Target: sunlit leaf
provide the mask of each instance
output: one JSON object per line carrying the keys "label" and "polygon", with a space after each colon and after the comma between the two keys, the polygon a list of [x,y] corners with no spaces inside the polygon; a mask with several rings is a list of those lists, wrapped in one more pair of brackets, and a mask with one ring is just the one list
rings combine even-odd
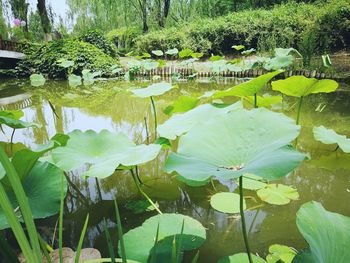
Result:
{"label": "sunlit leaf", "polygon": [[153,50],[152,53],[157,56],[163,56],[164,55],[163,51],[159,50]]}
{"label": "sunlit leaf", "polygon": [[243,45],[234,45],[231,47],[238,51],[243,49],[246,47]]}
{"label": "sunlit leaf", "polygon": [[179,100],[174,101],[173,104],[169,105],[164,111],[165,114],[170,115],[174,113],[181,112],[186,112],[192,109],[198,104],[199,100],[198,98],[187,96],[181,96],[177,99]]}
{"label": "sunlit leaf", "polygon": [[257,194],[261,200],[271,204],[278,205],[284,205],[290,203],[291,200],[297,200],[299,199],[299,195],[296,189],[293,188],[282,184],[268,184],[264,188],[257,190]]}
{"label": "sunlit leaf", "polygon": [[346,153],[350,153],[350,139],[345,136],[346,135],[341,135],[335,132],[334,130],[325,128],[324,126],[313,127],[313,131],[315,139],[325,144],[336,144]]}
{"label": "sunlit leaf", "polygon": [[151,85],[146,88],[136,89],[131,90],[131,92],[135,95],[139,97],[144,98],[152,96],[158,96],[163,94],[172,89],[173,87],[170,83],[162,82],[163,83],[159,83],[153,84]]}
{"label": "sunlit leaf", "polygon": [[166,54],[171,55],[177,55],[179,52],[177,48],[172,48],[174,49],[170,49],[165,52]]}
{"label": "sunlit leaf", "polygon": [[34,74],[30,75],[30,77],[31,85],[36,87],[44,85],[46,80],[42,74]]}
{"label": "sunlit leaf", "polygon": [[[235,193],[225,192],[220,192],[222,193],[217,193],[212,196],[210,200],[210,205],[216,210],[225,213],[239,213],[240,209],[240,195]],[[243,209],[247,209],[246,208],[245,200],[243,204]]]}
{"label": "sunlit leaf", "polygon": [[182,49],[179,53],[179,57],[182,58],[190,57],[193,52],[191,49],[184,49],[183,51]]}
{"label": "sunlit leaf", "polygon": [[82,79],[81,77],[74,74],[70,74],[68,77],[68,81],[70,86],[74,87],[78,86],[82,84]]}
{"label": "sunlit leaf", "polygon": [[291,248],[290,247],[276,244],[275,245],[271,245],[269,248],[269,254],[266,258],[267,263],[279,263],[279,261],[283,261],[280,263],[292,263],[294,256],[295,258],[296,252],[296,251]]}

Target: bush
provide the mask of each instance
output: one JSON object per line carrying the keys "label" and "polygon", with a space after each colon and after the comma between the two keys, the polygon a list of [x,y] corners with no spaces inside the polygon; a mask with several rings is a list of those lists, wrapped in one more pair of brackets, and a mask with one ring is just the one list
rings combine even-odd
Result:
{"label": "bush", "polygon": [[[140,52],[150,52],[151,50],[160,49],[176,48],[180,49],[189,48],[197,52],[202,52],[208,55],[211,53],[218,54],[222,54],[233,53],[232,45],[242,44],[249,48],[255,48],[262,51],[270,51],[277,47],[289,47],[300,48],[309,54],[311,50],[314,54],[320,54],[325,52],[350,48],[349,38],[350,30],[350,3],[346,0],[333,0],[327,3],[309,4],[288,3],[276,6],[270,10],[251,10],[233,13],[225,16],[214,19],[201,19],[194,22],[181,25],[175,28],[170,28],[153,32],[140,36],[136,40],[136,49]],[[307,38],[312,32],[312,39]]]}
{"label": "bush", "polygon": [[135,40],[138,36],[142,34],[142,30],[140,28],[134,27],[124,27],[122,28],[116,29],[111,31],[107,33],[107,38],[117,47],[118,51],[122,53],[126,53],[130,51],[135,45]]}
{"label": "bush", "polygon": [[111,41],[106,38],[103,34],[96,30],[89,30],[81,36],[80,35],[79,40],[93,45],[101,50],[106,54],[112,57],[116,57],[116,51]]}
{"label": "bush", "polygon": [[60,39],[62,40],[52,41],[31,49],[31,51],[24,60],[20,61],[16,69],[20,76],[27,76],[34,72],[48,75],[49,78],[59,79],[66,78],[66,71],[68,71],[57,64],[59,64],[58,60],[65,59],[73,61],[74,65],[72,69],[74,74],[81,74],[82,69],[101,70],[105,75],[110,71],[110,67],[118,62],[117,60],[104,53],[94,45],[80,41],[71,39]]}

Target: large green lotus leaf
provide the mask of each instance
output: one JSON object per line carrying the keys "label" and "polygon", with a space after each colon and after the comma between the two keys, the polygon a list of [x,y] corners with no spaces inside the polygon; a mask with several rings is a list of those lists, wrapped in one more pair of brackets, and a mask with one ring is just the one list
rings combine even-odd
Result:
{"label": "large green lotus leaf", "polygon": [[36,87],[44,85],[46,80],[45,79],[43,75],[41,74],[32,74],[30,77],[30,79],[31,85]]}
{"label": "large green lotus leaf", "polygon": [[[225,257],[220,259],[217,263],[250,263],[248,258],[248,254],[246,253],[239,253],[237,254]],[[259,257],[252,254],[251,255],[253,262],[254,263],[265,263],[267,262],[263,259]]]}
{"label": "large green lotus leaf", "polygon": [[[240,211],[240,195],[235,193],[225,192],[220,192],[222,193],[217,193],[212,196],[210,200],[210,205],[216,210],[225,213],[239,213]],[[243,204],[243,209],[247,209],[246,208],[245,200]]]}
{"label": "large green lotus leaf", "polygon": [[112,133],[106,130],[102,130],[99,134],[91,130],[84,132],[76,130],[68,134],[70,138],[68,141],[66,146],[55,149],[52,153],[52,158],[55,163],[56,164],[65,171],[68,171],[79,168],[86,164],[90,165],[88,169],[83,175],[89,177],[104,178],[110,176],[119,165],[132,166],[142,164],[152,160],[157,156],[161,149],[161,145],[152,144],[148,145],[137,145],[124,134],[122,133]]}
{"label": "large green lotus leaf", "polygon": [[175,55],[179,53],[179,50],[176,48],[172,48],[174,49],[170,49],[165,52],[166,54],[171,55]]}
{"label": "large green lotus leaf", "polygon": [[299,230],[310,246],[310,251],[297,256],[298,261],[294,261],[292,262],[319,263],[333,263],[337,262],[341,263],[350,262],[350,218],[339,214],[327,211],[320,203],[314,201],[303,204],[297,213],[297,225]]}
{"label": "large green lotus leaf", "polygon": [[[260,107],[269,107],[274,104],[281,103],[282,101],[282,97],[280,96],[270,96],[266,95],[268,96],[257,96],[257,106]],[[246,99],[251,105],[254,105],[255,98],[253,97],[255,96],[247,96],[242,98]]]}
{"label": "large green lotus leaf", "polygon": [[293,56],[289,55],[285,55],[287,56],[278,56],[268,60],[264,65],[264,68],[267,70],[276,70],[280,69],[285,68],[293,64]]}
{"label": "large green lotus leaf", "polygon": [[269,253],[270,253],[266,258],[267,263],[280,263],[278,262],[287,263],[291,263],[296,254],[295,250],[287,246],[275,244],[276,245],[271,245],[269,248]]}
{"label": "large green lotus leaf", "polygon": [[346,153],[350,153],[350,139],[348,139],[345,135],[341,135],[337,134],[334,130],[325,128],[324,126],[320,126],[318,127],[314,127],[313,130],[314,135],[315,139],[325,144],[338,144],[339,147]]}
{"label": "large green lotus leaf", "polygon": [[161,95],[170,90],[174,87],[169,83],[161,82],[163,83],[159,83],[153,84],[151,85],[146,88],[136,89],[131,90],[132,93],[137,96],[140,97],[144,98],[152,96],[156,96]]}
{"label": "large green lotus leaf", "polygon": [[[190,217],[179,214],[161,214],[147,219],[141,226],[131,230],[124,235],[125,248],[128,259],[136,260],[142,263],[147,263],[150,252],[154,245],[156,239],[158,226],[159,226],[158,241],[161,241],[169,237],[182,234],[182,250],[192,250],[201,246],[206,238],[206,232],[203,226],[196,220]],[[184,227],[182,232],[182,226]]]}
{"label": "large green lotus leaf", "polygon": [[[63,171],[54,165],[47,162],[42,162],[38,161],[23,182],[22,182],[24,190],[28,199],[31,210],[34,218],[45,218],[55,214],[59,211],[60,201],[61,177],[64,177]],[[4,229],[9,227],[5,215],[0,207],[0,229]],[[9,192],[8,195],[15,210],[19,206],[13,192]],[[66,179],[64,178],[64,191],[66,194]]]}
{"label": "large green lotus leaf", "polygon": [[68,76],[68,80],[69,86],[74,87],[78,86],[82,84],[82,78],[80,76],[73,74],[71,74]]}
{"label": "large green lotus leaf", "polygon": [[306,96],[310,94],[321,93],[329,93],[334,91],[338,88],[338,84],[336,81],[327,79],[322,80],[318,80],[314,78],[307,78],[303,76],[293,76],[283,80],[279,80],[272,83],[272,89],[280,92],[289,96],[300,97]]}
{"label": "large green lotus leaf", "polygon": [[23,112],[21,111],[0,111],[0,125],[4,124],[14,129],[20,129],[32,127],[41,127],[41,125],[39,124],[28,122],[22,121],[19,119],[23,116]]}
{"label": "large green lotus leaf", "polygon": [[163,112],[168,115],[179,112],[186,112],[192,109],[198,104],[199,100],[199,98],[188,96],[180,96],[178,100],[174,101],[173,104],[172,104],[165,108]]}
{"label": "large green lotus leaf", "polygon": [[217,116],[225,114],[229,112],[237,110],[242,108],[241,101],[231,105],[223,108],[216,107],[210,104],[204,104],[197,107],[185,113],[181,114],[175,114],[169,119],[165,122],[163,124],[159,125],[157,130],[160,136],[166,138],[173,140],[178,136],[180,136],[187,132],[192,128],[199,124],[215,118]]}
{"label": "large green lotus leaf", "polygon": [[[251,173],[268,180],[275,180],[284,176],[294,169],[306,156],[298,152],[291,147],[286,145],[296,138],[300,130],[300,126],[295,125],[294,121],[282,114],[273,112],[263,108],[248,111],[243,109],[239,110],[223,115],[217,116],[210,121],[204,123],[198,124],[187,133],[180,138],[177,153],[170,154],[165,166],[166,171],[170,173],[174,171],[187,180],[201,182],[207,182],[212,176],[224,179],[233,179],[247,173]],[[273,127],[279,127],[275,130]]]}
{"label": "large green lotus leaf", "polygon": [[278,70],[270,73],[265,74],[246,82],[240,84],[235,86],[234,87],[227,90],[222,91],[218,91],[212,96],[215,98],[221,98],[229,96],[253,96],[262,88],[272,79],[277,75],[283,72],[282,70]]}
{"label": "large green lotus leaf", "polygon": [[254,190],[258,190],[262,188],[266,187],[267,184],[261,181],[262,179],[261,177],[251,174],[244,174],[243,181],[243,188],[245,189]]}
{"label": "large green lotus leaf", "polygon": [[282,184],[269,184],[265,186],[267,187],[261,189],[257,191],[257,195],[258,195],[260,199],[268,203],[276,205],[284,205],[290,203],[291,200],[297,200],[299,199],[299,195],[296,189],[293,188]]}

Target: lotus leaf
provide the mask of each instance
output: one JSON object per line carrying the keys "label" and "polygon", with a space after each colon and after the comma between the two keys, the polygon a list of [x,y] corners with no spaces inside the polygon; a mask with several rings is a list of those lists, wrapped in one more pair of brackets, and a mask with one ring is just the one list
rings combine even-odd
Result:
{"label": "lotus leaf", "polygon": [[[161,215],[154,216],[146,220],[141,226],[131,230],[124,235],[125,248],[128,259],[136,260],[142,263],[147,263],[150,252],[154,246],[157,234],[157,229],[159,225],[158,242],[162,241],[165,239],[172,240],[175,235],[179,236],[182,232],[181,238],[182,245],[181,250],[192,250],[201,246],[206,238],[206,232],[203,226],[197,221],[190,217],[179,214],[163,214]],[[171,250],[171,241],[169,250]],[[182,226],[184,226],[183,231],[182,231]]]}
{"label": "lotus leaf", "polygon": [[127,166],[132,166],[142,164],[152,160],[157,156],[161,148],[161,145],[149,144],[151,145],[137,145],[124,134],[122,133],[112,133],[106,130],[102,130],[99,134],[91,130],[84,132],[76,130],[68,134],[70,138],[66,146],[55,149],[52,153],[52,159],[57,165],[65,171],[68,171],[79,168],[86,164],[90,165],[87,171],[82,175],[89,177],[104,178],[110,176],[120,165]]}
{"label": "lotus leaf", "polygon": [[238,51],[243,49],[246,47],[243,45],[234,45],[231,47]]}
{"label": "lotus leaf", "polygon": [[85,86],[86,85],[90,85],[94,83],[94,78],[101,75],[102,73],[101,71],[93,72],[89,71],[91,70],[85,69],[82,72],[82,74]]}
{"label": "lotus leaf", "polygon": [[219,108],[214,106],[210,104],[204,104],[197,107],[185,113],[181,114],[174,114],[172,117],[162,124],[158,126],[158,132],[160,136],[173,140],[178,136],[180,136],[185,133],[189,131],[190,129],[203,122],[205,122],[216,117],[217,116],[242,108],[242,104],[239,102],[223,108]]}
{"label": "lotus leaf", "polygon": [[295,250],[287,246],[280,245],[274,244],[276,245],[271,245],[269,248],[269,252],[270,254],[266,257],[267,263],[277,263],[280,261],[282,261],[282,263],[291,263],[296,254]]}
{"label": "lotus leaf", "polygon": [[258,190],[262,188],[266,187],[266,183],[265,183],[261,181],[262,179],[261,177],[253,175],[254,174],[244,174],[243,181],[243,188],[245,189],[254,190]]}
{"label": "lotus leaf", "polygon": [[265,74],[249,81],[240,84],[235,86],[234,87],[227,90],[222,91],[218,91],[212,96],[215,98],[221,98],[229,96],[253,96],[261,89],[272,79],[277,75],[284,72],[280,70]]}
{"label": "lotus leaf", "polygon": [[301,206],[301,207],[297,213],[297,225],[299,230],[309,244],[310,249],[302,252],[303,253],[297,255],[293,261],[293,263],[321,263],[350,262],[350,235],[349,237],[350,229],[350,218],[339,214],[327,211],[319,202],[311,201]]}
{"label": "lotus leaf", "polygon": [[196,53],[192,53],[191,56],[193,58],[198,58],[198,59],[202,57],[203,57],[204,54],[199,52],[194,52]]}
{"label": "lotus leaf", "polygon": [[312,78],[307,78],[303,76],[293,76],[283,80],[279,80],[272,83],[272,89],[280,92],[289,96],[300,97],[306,96],[310,94],[323,93],[327,93],[335,91],[338,87],[338,83],[336,81],[327,79],[319,80]]}
{"label": "lotus leaf", "polygon": [[159,50],[156,50],[152,51],[153,54],[157,56],[163,56],[164,55],[163,51]]}
{"label": "lotus leaf", "polygon": [[[239,213],[240,211],[240,195],[235,193],[225,192],[220,192],[222,193],[217,193],[212,196],[210,200],[210,203],[213,208],[218,211],[225,213]],[[243,209],[246,209],[246,205],[244,200]]]}
{"label": "lotus leaf", "polygon": [[179,112],[186,112],[192,109],[198,104],[199,100],[199,99],[195,97],[185,96],[180,96],[178,100],[174,101],[172,105],[170,105],[164,109],[164,113],[168,115]]}
{"label": "lotus leaf", "polygon": [[320,126],[318,127],[314,127],[313,130],[314,135],[315,139],[325,144],[338,144],[339,147],[346,153],[350,153],[350,139],[345,136],[346,135],[341,135],[335,132],[334,130],[325,128],[324,126]]}
{"label": "lotus leaf", "polygon": [[183,51],[182,49],[179,53],[179,57],[182,58],[190,57],[193,52],[191,49],[184,49]]}
{"label": "lotus leaf", "polygon": [[43,75],[41,74],[32,74],[30,77],[31,85],[36,87],[44,85],[46,80],[45,79]]}
{"label": "lotus leaf", "polygon": [[153,84],[151,85],[146,88],[136,89],[130,91],[135,95],[139,97],[144,98],[148,97],[161,95],[170,90],[174,87],[169,83],[161,82],[163,83],[159,83]]}
{"label": "lotus leaf", "polygon": [[60,62],[59,63],[58,65],[64,68],[68,68],[74,66],[74,61],[72,61],[64,59],[61,59],[56,62]]}
{"label": "lotus leaf", "polygon": [[275,57],[281,57],[291,55],[289,54],[293,53],[297,54],[299,57],[303,57],[302,56],[296,49],[292,48],[275,48]]}
{"label": "lotus leaf", "polygon": [[[267,180],[275,180],[284,176],[294,169],[301,161],[305,159],[305,155],[298,152],[291,147],[286,145],[296,138],[300,130],[300,126],[294,124],[293,120],[282,114],[273,112],[263,108],[248,111],[243,109],[228,113],[215,116],[215,118],[203,123],[198,123],[184,135],[180,138],[178,146],[177,153],[171,153],[166,163],[165,168],[168,173],[175,172],[179,174],[180,178],[190,184],[197,182],[205,183],[209,181],[212,176],[218,177],[224,179],[233,179],[250,172]],[[278,129],[271,128],[278,127]]]}
{"label": "lotus leaf", "polygon": [[20,129],[32,127],[36,127],[38,128],[42,126],[36,123],[26,122],[18,119],[21,118],[23,116],[23,112],[21,111],[0,111],[0,125],[4,124],[5,125],[10,127],[11,128],[16,129]]}
{"label": "lotus leaf", "polygon": [[74,74],[70,74],[68,77],[68,81],[70,86],[74,87],[78,86],[82,84],[82,79],[81,77]]}
{"label": "lotus leaf", "polygon": [[293,56],[289,55],[285,56],[278,56],[267,60],[265,64],[264,63],[264,68],[267,70],[276,70],[286,68],[293,64]]}
{"label": "lotus leaf", "polygon": [[156,69],[159,65],[160,64],[156,61],[152,60],[144,60],[142,64],[144,69],[148,71]]}
{"label": "lotus leaf", "polygon": [[165,52],[166,54],[171,55],[175,55],[179,53],[178,49],[176,48],[172,49],[170,49]]}
{"label": "lotus leaf", "polygon": [[[33,168],[29,173],[22,183],[26,194],[28,198],[30,207],[34,218],[45,218],[55,214],[59,211],[60,201],[61,177],[64,176],[62,171],[57,167],[52,164],[45,162],[37,162]],[[5,215],[0,207],[0,229],[4,229],[9,227]],[[15,210],[18,206],[17,201],[13,192],[9,192],[8,194],[11,201]],[[66,182],[64,177],[64,192],[66,192]]]}
{"label": "lotus leaf", "polygon": [[270,204],[279,205],[283,205],[287,204],[292,200],[297,200],[299,199],[299,195],[296,189],[293,188],[282,184],[269,184],[265,186],[267,187],[261,189],[257,191],[257,195],[258,195],[260,199]]}
{"label": "lotus leaf", "polygon": [[[277,104],[282,102],[282,97],[280,96],[270,96],[266,95],[268,96],[256,96],[257,100],[257,106],[260,107],[269,107],[274,104]],[[255,100],[254,96],[248,96],[243,98],[245,99],[251,103],[253,106]]]}
{"label": "lotus leaf", "polygon": [[[234,255],[225,257],[220,259],[218,262],[219,263],[249,263],[248,254],[244,253],[239,253]],[[254,263],[265,263],[267,262],[263,259],[255,255],[251,254],[251,255],[253,262]]]}

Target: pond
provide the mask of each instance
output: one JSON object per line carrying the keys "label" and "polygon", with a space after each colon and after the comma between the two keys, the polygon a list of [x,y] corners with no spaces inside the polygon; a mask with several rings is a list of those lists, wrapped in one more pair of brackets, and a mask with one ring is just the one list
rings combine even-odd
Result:
{"label": "pond", "polygon": [[[325,145],[315,140],[312,131],[313,126],[323,125],[345,135],[350,136],[350,86],[343,83],[336,92],[329,94],[316,94],[305,98],[301,117],[302,131],[298,141],[298,150],[309,153],[311,159],[304,162],[287,177],[278,182],[297,188],[301,198],[283,206],[270,205],[261,201],[254,191],[245,190],[248,209],[246,219],[252,251],[265,257],[271,244],[284,244],[301,250],[307,246],[296,225],[296,212],[302,204],[311,200],[321,202],[327,210],[350,216],[350,207],[347,201],[350,197],[350,156],[335,150],[333,146]],[[146,84],[139,82],[126,82],[115,80],[99,81],[92,85],[72,88],[65,82],[50,81],[43,87],[31,87],[28,81],[10,80],[0,84],[0,109],[22,109],[25,115],[24,120],[42,124],[41,128],[17,130],[13,140],[31,146],[44,143],[57,133],[68,133],[75,129],[100,131],[104,129],[123,132],[136,142],[141,143],[146,141],[145,119],[151,131],[153,127],[153,117],[149,99],[136,98],[124,90]],[[200,221],[207,230],[207,240],[200,250],[199,262],[208,263],[216,262],[220,257],[245,251],[241,230],[241,224],[235,215],[229,215],[215,211],[209,204],[210,196],[219,191],[234,191],[238,187],[231,182],[217,181],[204,187],[189,187],[163,171],[163,166],[167,154],[165,150],[158,158],[148,164],[139,167],[140,176],[144,184],[143,189],[159,206],[164,213],[179,213],[190,216]],[[84,169],[69,173],[70,183],[65,204],[64,227],[64,246],[76,248],[86,213],[91,214],[84,246],[97,248],[104,256],[108,257],[108,249],[103,231],[103,219],[107,219],[113,239],[117,240],[113,199],[116,198],[121,209],[122,221],[125,232],[142,224],[144,220],[156,214],[155,210],[136,215],[125,208],[127,201],[142,199],[129,173],[117,171],[114,175],[100,181],[90,178],[85,180],[80,176]],[[158,122],[162,123],[169,117],[162,111],[181,95],[199,95],[209,90],[230,88],[238,80],[224,79],[219,84],[206,81],[178,83],[178,88],[156,98]],[[51,241],[55,230],[58,216],[36,221],[38,228],[44,239]],[[296,98],[284,98],[284,114],[295,118]],[[12,131],[4,129],[6,134],[0,134],[0,141],[8,140]],[[194,254],[189,253],[184,259],[189,263]],[[266,87],[263,92],[273,94],[270,87]],[[57,118],[52,109],[52,105],[55,109]]]}

